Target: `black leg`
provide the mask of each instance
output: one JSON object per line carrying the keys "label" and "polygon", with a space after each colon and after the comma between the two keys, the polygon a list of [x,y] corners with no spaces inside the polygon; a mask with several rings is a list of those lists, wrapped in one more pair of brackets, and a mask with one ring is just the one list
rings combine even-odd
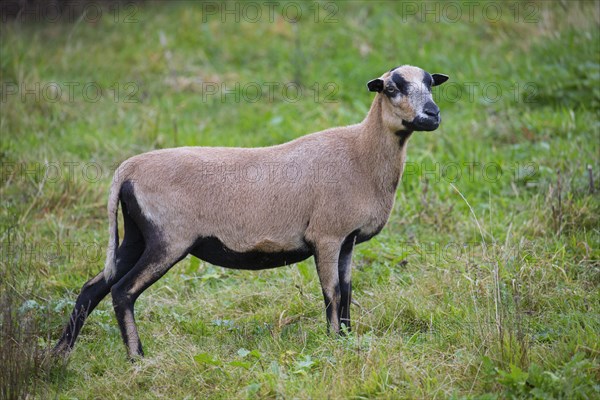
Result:
{"label": "black leg", "polygon": [[132,361],[144,355],[134,316],[134,308],[135,302],[141,293],[163,276],[169,269],[184,257],[188,253],[180,252],[176,255],[166,253],[164,249],[157,246],[148,246],[139,260],[133,268],[114,285],[111,289],[113,300],[113,305],[123,340],[127,348],[128,354]]}
{"label": "black leg", "polygon": [[62,335],[53,351],[58,354],[70,351],[73,347],[80,331],[87,317],[102,299],[107,295],[110,290],[110,284],[105,281],[103,272],[101,272],[88,281],[83,287],[77,299],[76,304],[72,312],[69,323],[64,328]]}
{"label": "black leg", "polygon": [[61,337],[53,350],[55,354],[63,354],[69,352],[73,347],[88,315],[92,312],[99,303],[110,291],[111,287],[133,267],[140,257],[144,249],[144,243],[139,229],[135,224],[128,216],[124,206],[124,220],[125,236],[122,243],[117,252],[117,274],[108,282],[106,281],[103,272],[101,272],[84,284],[77,299],[68,324],[64,328]]}
{"label": "black leg", "polygon": [[354,238],[349,238],[342,245],[339,257],[338,268],[341,296],[340,307],[340,323],[345,325],[349,332],[351,328],[350,308],[352,291],[351,276],[352,262],[351,262],[354,243]]}

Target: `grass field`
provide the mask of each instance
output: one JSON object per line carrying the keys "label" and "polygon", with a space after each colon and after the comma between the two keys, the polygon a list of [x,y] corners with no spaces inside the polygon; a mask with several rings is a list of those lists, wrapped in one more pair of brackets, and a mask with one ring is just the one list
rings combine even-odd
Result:
{"label": "grass field", "polygon": [[[1,316],[0,385],[2,398],[115,399],[352,398],[600,399],[600,2],[282,2],[274,4],[167,2],[113,5],[81,2],[85,13],[57,17],[45,8],[1,22],[0,72],[1,252],[0,262]],[[71,356],[63,362],[44,359],[44,351],[55,343],[84,282],[103,268],[107,235],[106,202],[112,171],[125,158],[151,149],[189,145],[262,146],[277,144],[325,128],[359,122],[366,115],[373,97],[365,82],[402,63],[450,75],[450,82],[433,90],[444,119],[438,132],[414,134],[409,144],[407,164],[391,217],[381,235],[357,247],[354,258],[354,331],[345,338],[327,337],[321,292],[312,259],[284,268],[255,272],[227,270],[188,256],[136,302],[136,316],[147,357],[133,365],[128,361],[108,297],[89,318]]]}

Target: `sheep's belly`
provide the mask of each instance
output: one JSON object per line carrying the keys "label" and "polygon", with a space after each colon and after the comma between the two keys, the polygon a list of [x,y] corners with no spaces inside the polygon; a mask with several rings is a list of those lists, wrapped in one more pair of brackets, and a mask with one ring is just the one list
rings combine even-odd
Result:
{"label": "sheep's belly", "polygon": [[267,252],[259,251],[237,252],[226,247],[218,238],[212,237],[198,239],[190,251],[191,254],[199,258],[212,264],[228,268],[255,270],[273,268],[293,264],[306,259],[313,255],[308,246],[289,251]]}

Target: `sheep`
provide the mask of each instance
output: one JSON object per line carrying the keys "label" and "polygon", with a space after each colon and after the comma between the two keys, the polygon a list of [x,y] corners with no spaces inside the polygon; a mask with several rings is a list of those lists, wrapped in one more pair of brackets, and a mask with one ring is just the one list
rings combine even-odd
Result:
{"label": "sheep", "polygon": [[[118,323],[130,360],[144,355],[134,319],[134,304],[139,295],[160,278],[173,266],[189,254],[221,267],[254,270],[290,265],[314,256],[325,304],[328,331],[340,334],[351,329],[350,313],[351,295],[351,257],[355,245],[367,241],[381,231],[389,217],[403,170],[408,140],[414,131],[434,131],[441,122],[440,111],[432,98],[431,88],[447,81],[448,75],[432,74],[414,66],[402,65],[367,83],[368,90],[376,94],[366,118],[358,124],[316,132],[279,145],[257,148],[189,147],[156,150],[135,156],[122,163],[115,172],[108,200],[109,240],[105,268],[82,287],[70,319],[54,349],[57,354],[66,354],[72,349],[86,318],[110,291]],[[123,213],[124,237],[119,247],[117,224],[119,202]]]}

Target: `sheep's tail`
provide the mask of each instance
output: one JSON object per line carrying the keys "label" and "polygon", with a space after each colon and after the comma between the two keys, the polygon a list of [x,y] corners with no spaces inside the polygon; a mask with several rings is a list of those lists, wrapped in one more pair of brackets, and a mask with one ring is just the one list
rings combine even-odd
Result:
{"label": "sheep's tail", "polygon": [[118,226],[118,209],[119,195],[122,182],[119,178],[119,169],[117,169],[113,178],[110,190],[107,211],[108,209],[109,232],[109,239],[104,270],[104,277],[106,281],[112,280],[116,274],[116,254],[119,243]]}

